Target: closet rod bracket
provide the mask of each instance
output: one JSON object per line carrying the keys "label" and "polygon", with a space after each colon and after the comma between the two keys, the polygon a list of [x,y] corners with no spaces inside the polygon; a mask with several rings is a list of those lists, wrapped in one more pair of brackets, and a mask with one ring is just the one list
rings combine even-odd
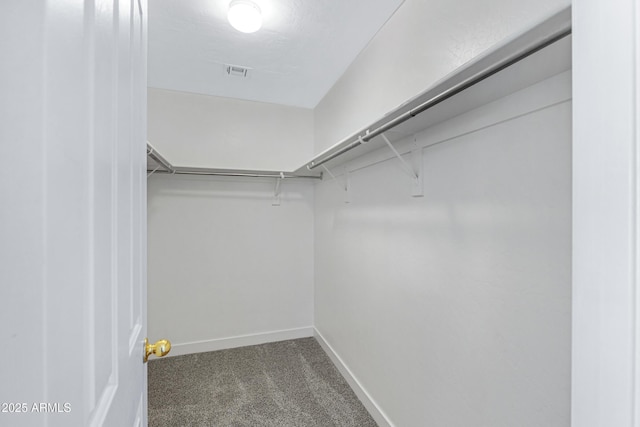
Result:
{"label": "closet rod bracket", "polygon": [[400,162],[403,169],[411,179],[412,185],[411,195],[414,197],[423,197],[422,160],[422,149],[414,148],[411,152],[411,159],[413,164],[417,166],[418,172],[415,171],[414,167],[406,161],[393,145],[384,133],[379,134],[386,144]]}
{"label": "closet rod bracket", "polygon": [[275,188],[274,189],[274,194],[272,202],[272,206],[280,206],[281,200],[281,184],[285,177],[284,172],[280,172],[280,176],[276,178]]}
{"label": "closet rod bracket", "polygon": [[321,166],[336,184],[339,186],[340,190],[344,192],[344,203],[350,203],[350,194],[349,189],[350,185],[349,180],[349,172],[345,165],[343,172],[343,176],[344,180],[342,186],[338,181],[337,177],[323,164]]}

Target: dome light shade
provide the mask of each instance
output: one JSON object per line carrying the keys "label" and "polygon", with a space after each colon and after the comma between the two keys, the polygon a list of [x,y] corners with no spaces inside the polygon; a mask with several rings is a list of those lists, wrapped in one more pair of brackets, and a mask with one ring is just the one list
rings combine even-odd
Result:
{"label": "dome light shade", "polygon": [[249,0],[232,0],[229,6],[228,13],[228,21],[236,30],[246,33],[252,33],[260,29],[262,25],[262,17],[260,8],[253,2]]}

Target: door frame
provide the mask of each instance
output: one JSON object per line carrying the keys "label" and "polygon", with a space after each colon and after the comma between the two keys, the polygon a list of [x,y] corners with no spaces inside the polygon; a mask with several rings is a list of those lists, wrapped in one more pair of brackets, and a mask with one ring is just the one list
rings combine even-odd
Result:
{"label": "door frame", "polygon": [[638,135],[640,102],[638,73],[640,69],[640,17],[636,0],[618,0],[612,3],[596,0],[575,0],[572,5],[573,37],[573,270],[572,333],[572,425],[576,427],[640,427],[637,387],[640,383],[638,369],[638,333],[640,329],[638,290],[638,248],[640,244],[638,215],[639,181]]}

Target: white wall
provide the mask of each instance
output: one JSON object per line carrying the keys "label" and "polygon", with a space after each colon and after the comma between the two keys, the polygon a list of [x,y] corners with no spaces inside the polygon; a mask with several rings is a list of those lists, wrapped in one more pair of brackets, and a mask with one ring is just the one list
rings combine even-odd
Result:
{"label": "white wall", "polygon": [[[148,313],[149,335],[153,339],[168,337],[174,345],[171,356],[311,335],[313,320],[313,183],[285,181],[282,185],[281,206],[272,206],[274,181],[155,175],[149,181],[148,206]],[[307,109],[148,88],[148,139],[172,164],[180,166],[239,169],[293,170],[312,155],[313,113]]]}
{"label": "white wall", "polygon": [[294,170],[311,157],[313,148],[313,111],[309,109],[180,92],[148,88],[148,139],[173,165],[181,166],[238,169],[256,169],[286,171]]}
{"label": "white wall", "polygon": [[315,153],[317,154],[368,125],[396,107],[423,91],[450,72],[500,41],[538,23],[544,18],[569,5],[571,0],[531,0],[523,1],[501,0],[406,0],[318,105],[315,109]]}
{"label": "white wall", "polygon": [[[410,181],[395,159],[380,162],[381,153],[372,153],[368,167],[364,158],[347,166],[350,173],[350,204],[343,203],[343,195],[335,183],[327,180],[316,187],[315,238],[315,326],[385,416],[380,422],[398,426],[568,426],[570,422],[571,288],[571,124],[570,75],[569,71],[537,86],[443,123],[417,136],[417,143],[428,147],[423,150],[425,197],[410,198]],[[473,131],[466,127],[471,123],[479,123]]]}
{"label": "white wall", "polygon": [[[281,206],[272,206],[274,184],[272,180],[239,180],[206,177],[153,175],[148,182],[148,323],[150,339],[169,338],[174,344],[173,355],[191,352],[212,350],[268,340],[310,336],[313,319],[313,184],[299,181],[282,182]],[[267,334],[247,339],[240,337],[253,334]]]}

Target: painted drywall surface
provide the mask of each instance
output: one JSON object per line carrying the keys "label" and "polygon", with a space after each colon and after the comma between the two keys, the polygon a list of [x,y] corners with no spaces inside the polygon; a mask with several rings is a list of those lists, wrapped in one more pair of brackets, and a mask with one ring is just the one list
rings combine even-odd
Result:
{"label": "painted drywall surface", "polygon": [[258,169],[282,171],[294,170],[311,157],[313,148],[313,110],[256,102],[148,88],[148,139],[173,165],[184,166],[237,169]]}
{"label": "painted drywall surface", "polygon": [[315,247],[315,326],[395,426],[570,426],[571,280],[571,102],[565,101],[423,149],[425,197],[410,198],[411,182],[394,159],[350,173],[350,204],[345,204],[339,187],[330,180],[316,186]]}
{"label": "painted drywall surface", "polygon": [[516,2],[509,0],[467,0],[461,1],[439,0],[406,0],[387,23],[315,108],[315,154],[319,153],[370,124],[398,106],[420,93],[455,69],[501,41],[532,26],[546,17],[569,5],[570,0],[529,0]]}
{"label": "painted drywall surface", "polygon": [[[250,35],[234,30],[226,19],[230,0],[197,0],[193,1],[153,0],[149,7],[149,85],[153,87],[310,108],[314,107],[357,55],[402,2],[402,0],[386,0],[382,1],[358,0],[340,1],[254,0],[261,10],[264,21],[261,30]],[[225,63],[250,67],[250,78],[228,77],[225,71]]]}
{"label": "painted drywall surface", "polygon": [[148,321],[150,337],[167,337],[176,345],[312,326],[313,315],[313,254],[313,185],[305,182],[285,181],[281,186],[281,206],[272,206],[274,183],[270,181],[232,180],[221,178],[177,176],[151,176],[148,187]]}

